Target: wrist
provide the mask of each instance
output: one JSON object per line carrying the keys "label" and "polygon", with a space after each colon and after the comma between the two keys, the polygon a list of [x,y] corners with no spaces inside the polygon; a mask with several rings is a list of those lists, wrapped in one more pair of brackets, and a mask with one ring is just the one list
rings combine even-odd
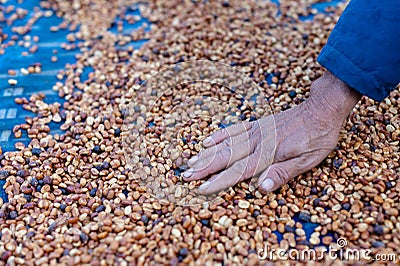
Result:
{"label": "wrist", "polygon": [[326,119],[332,118],[333,116],[340,119],[342,123],[344,119],[345,120],[356,104],[360,100],[362,95],[350,87],[345,83],[336,77],[328,71],[326,73],[314,82],[311,87],[310,96],[310,100],[314,107],[318,108],[321,113],[327,115]]}

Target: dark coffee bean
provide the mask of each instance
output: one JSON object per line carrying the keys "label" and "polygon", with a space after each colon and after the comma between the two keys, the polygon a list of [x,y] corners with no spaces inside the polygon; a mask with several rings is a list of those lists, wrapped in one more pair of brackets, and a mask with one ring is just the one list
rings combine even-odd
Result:
{"label": "dark coffee bean", "polygon": [[43,183],[49,185],[53,184],[52,183],[52,178],[49,176],[45,176],[43,179]]}
{"label": "dark coffee bean", "polygon": [[55,222],[51,223],[48,229],[49,233],[53,232],[57,227],[57,222],[53,221]]}
{"label": "dark coffee bean", "polygon": [[32,155],[39,156],[42,151],[40,148],[33,148],[32,151]]}
{"label": "dark coffee bean", "polygon": [[316,208],[317,207],[320,205],[321,201],[321,199],[317,198],[315,199],[314,199],[313,204]]}
{"label": "dark coffee bean", "polygon": [[255,218],[256,218],[261,214],[260,211],[256,210],[254,211],[252,216]]}
{"label": "dark coffee bean", "polygon": [[186,248],[181,248],[179,251],[179,255],[185,258],[188,254],[188,249]]}
{"label": "dark coffee bean", "polygon": [[370,126],[374,126],[375,125],[375,121],[372,119],[368,119],[366,122],[367,125]]}
{"label": "dark coffee bean", "polygon": [[[121,112],[121,116],[124,118],[125,117],[129,114],[129,112],[126,108],[122,108],[120,112]],[[140,111],[140,108],[139,109]]]}
{"label": "dark coffee bean", "polygon": [[183,137],[180,139],[182,140],[184,145],[188,144],[187,143],[187,138]]}
{"label": "dark coffee bean", "polygon": [[8,177],[9,175],[9,171],[7,170],[0,170],[0,176],[1,178],[0,179],[4,179]]}
{"label": "dark coffee bean", "polygon": [[295,231],[295,227],[289,226],[290,225],[285,225],[285,231],[290,233],[294,233]]}
{"label": "dark coffee bean", "polygon": [[11,211],[9,214],[9,219],[16,219],[18,217],[18,213],[15,211]]}
{"label": "dark coffee bean", "polygon": [[201,219],[201,221],[200,221],[202,225],[208,227],[209,225],[209,220],[207,219]]}
{"label": "dark coffee bean", "polygon": [[75,192],[75,186],[69,185],[71,186],[67,186],[66,190],[68,191],[66,192],[73,193]]}
{"label": "dark coffee bean", "polygon": [[385,244],[383,242],[379,241],[375,241],[372,243],[372,247],[376,248],[385,247]]}
{"label": "dark coffee bean", "polygon": [[252,199],[254,198],[253,194],[249,193],[248,194],[247,192],[245,197],[247,200]]}
{"label": "dark coffee bean", "polygon": [[98,145],[94,146],[94,148],[92,150],[93,152],[97,154],[101,153],[101,149],[99,145]]}
{"label": "dark coffee bean", "polygon": [[110,163],[107,161],[106,161],[102,163],[102,168],[106,170],[110,168]]}
{"label": "dark coffee bean", "polygon": [[80,236],[80,240],[83,244],[84,243],[88,242],[89,238],[85,233],[81,233]]}
{"label": "dark coffee bean", "polygon": [[342,206],[344,210],[349,211],[351,209],[351,205],[347,202],[342,205]]}
{"label": "dark coffee bean", "polygon": [[2,262],[3,260],[3,263],[7,263],[7,261],[12,254],[12,252],[8,250],[6,250],[1,254],[0,258]]}
{"label": "dark coffee bean", "polygon": [[96,196],[97,188],[92,188],[89,193],[89,194],[91,197],[95,197]]}
{"label": "dark coffee bean", "polygon": [[99,206],[94,210],[99,213],[100,212],[104,211],[106,208],[104,205],[101,205]]}
{"label": "dark coffee bean", "polygon": [[67,206],[65,205],[67,204],[60,204],[60,207],[59,207],[62,212],[65,212]]}
{"label": "dark coffee bean", "polygon": [[118,129],[115,129],[114,134],[115,137],[119,137],[121,133],[121,132],[120,128],[116,128]]}
{"label": "dark coffee bean", "polygon": [[289,92],[289,97],[293,99],[294,98],[296,97],[297,93],[296,92],[292,90],[292,91]]}
{"label": "dark coffee bean", "polygon": [[314,195],[318,193],[318,189],[316,187],[312,187],[311,191],[311,195],[312,194]]}
{"label": "dark coffee bean", "polygon": [[300,212],[299,216],[299,220],[300,220],[304,222],[310,222],[311,218],[310,214],[307,212],[302,212],[304,211]]}
{"label": "dark coffee bean", "polygon": [[67,190],[64,188],[59,188],[61,191],[63,195],[68,195],[69,194]]}
{"label": "dark coffee bean", "polygon": [[307,240],[302,240],[296,243],[300,244],[298,245],[303,245],[310,246],[310,242]]}
{"label": "dark coffee bean", "polygon": [[154,222],[153,220],[152,226],[154,226],[161,222],[162,219],[161,218],[157,218]]}
{"label": "dark coffee bean", "polygon": [[123,189],[122,192],[126,197],[128,197],[129,191],[127,189]]}
{"label": "dark coffee bean", "polygon": [[143,215],[141,216],[141,220],[146,226],[147,224],[149,220],[150,219],[146,216],[148,215]]}
{"label": "dark coffee bean", "polygon": [[281,206],[285,205],[286,204],[286,200],[284,199],[279,199],[278,201],[278,205]]}
{"label": "dark coffee bean", "polygon": [[379,235],[379,236],[384,234],[384,227],[382,225],[376,224],[374,227],[374,231],[373,229],[374,234]]}
{"label": "dark coffee bean", "polygon": [[389,189],[394,187],[392,183],[392,182],[387,181],[386,183],[385,181],[386,188],[388,188]]}
{"label": "dark coffee bean", "polygon": [[93,167],[95,168],[95,169],[99,171],[102,171],[103,169],[101,165],[97,165]]}
{"label": "dark coffee bean", "polygon": [[335,158],[333,161],[333,166],[337,169],[339,169],[341,166],[343,162],[343,159],[341,158]]}
{"label": "dark coffee bean", "polygon": [[21,177],[25,177],[29,175],[28,171],[24,170],[18,170],[17,172],[17,176]]}
{"label": "dark coffee bean", "polygon": [[24,194],[24,198],[29,202],[31,201],[32,197],[32,195],[28,194]]}
{"label": "dark coffee bean", "polygon": [[167,223],[172,226],[176,224],[176,220],[174,219],[172,219]]}
{"label": "dark coffee bean", "polygon": [[202,101],[204,100],[198,99],[196,100],[195,101],[195,105],[203,105],[204,102]]}

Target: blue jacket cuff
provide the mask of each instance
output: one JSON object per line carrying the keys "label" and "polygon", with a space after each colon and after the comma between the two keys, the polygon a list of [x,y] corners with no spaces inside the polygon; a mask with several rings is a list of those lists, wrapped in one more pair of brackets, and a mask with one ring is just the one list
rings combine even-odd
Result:
{"label": "blue jacket cuff", "polygon": [[318,58],[318,62],[335,76],[360,93],[369,97],[377,101],[381,101],[388,96],[390,91],[382,88],[376,78],[368,72],[360,68],[357,64],[353,63],[351,59],[347,57],[337,49],[329,44],[329,41],[323,48]]}

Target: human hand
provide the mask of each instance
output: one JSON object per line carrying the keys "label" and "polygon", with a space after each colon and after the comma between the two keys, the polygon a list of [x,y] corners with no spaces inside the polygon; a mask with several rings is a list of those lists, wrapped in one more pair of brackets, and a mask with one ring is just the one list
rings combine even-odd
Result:
{"label": "human hand", "polygon": [[184,180],[189,181],[202,179],[214,173],[220,172],[199,187],[200,192],[206,194],[212,194],[234,185],[239,182],[261,173],[258,179],[258,187],[265,192],[273,191],[283,185],[296,176],[309,170],[319,164],[330,152],[336,145],[340,128],[344,120],[361,97],[359,94],[328,72],[312,84],[310,98],[301,104],[279,114],[251,122],[245,122],[217,131],[202,142],[206,149],[190,159],[188,163],[189,169],[183,175]]}

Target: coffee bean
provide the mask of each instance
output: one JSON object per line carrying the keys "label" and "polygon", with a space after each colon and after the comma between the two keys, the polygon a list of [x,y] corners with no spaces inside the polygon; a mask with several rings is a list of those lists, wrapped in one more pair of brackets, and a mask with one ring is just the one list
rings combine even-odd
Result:
{"label": "coffee bean", "polygon": [[67,204],[60,204],[60,210],[63,212],[65,212],[67,206],[65,205]]}
{"label": "coffee bean", "polygon": [[42,150],[39,148],[32,148],[32,155],[39,156],[41,154]]}
{"label": "coffee bean", "polygon": [[102,212],[107,208],[103,205],[98,206],[95,210],[95,211],[99,213],[100,212]]}
{"label": "coffee bean", "polygon": [[97,188],[92,188],[89,193],[89,194],[91,197],[95,197],[97,192]]}

